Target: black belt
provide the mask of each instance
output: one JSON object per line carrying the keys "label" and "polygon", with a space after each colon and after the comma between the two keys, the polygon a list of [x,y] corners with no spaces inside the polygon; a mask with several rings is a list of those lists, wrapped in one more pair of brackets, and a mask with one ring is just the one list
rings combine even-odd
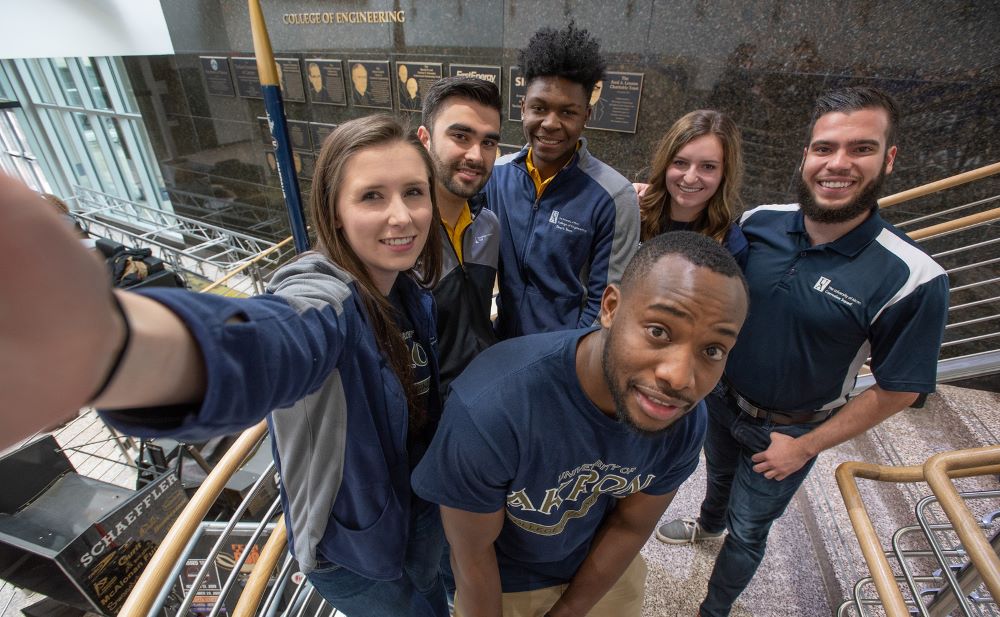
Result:
{"label": "black belt", "polygon": [[768,421],[774,424],[786,425],[801,424],[809,424],[823,422],[833,415],[841,407],[813,412],[799,413],[785,413],[758,407],[737,392],[726,383],[727,396],[736,404],[739,409],[748,415],[755,418]]}

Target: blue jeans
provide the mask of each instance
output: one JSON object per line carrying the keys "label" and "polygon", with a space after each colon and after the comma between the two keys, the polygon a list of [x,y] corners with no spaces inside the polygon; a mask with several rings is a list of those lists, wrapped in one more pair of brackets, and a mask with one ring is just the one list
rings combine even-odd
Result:
{"label": "blue jeans", "polygon": [[328,562],[319,561],[317,569],[306,576],[326,602],[351,617],[449,617],[444,587],[439,570],[445,539],[438,506],[423,504],[419,511],[411,514],[408,545],[406,551],[403,577],[394,581],[378,581],[363,577],[347,569]]}
{"label": "blue jeans", "polygon": [[773,522],[781,516],[814,464],[815,458],[809,460],[800,470],[780,481],[770,480],[753,470],[752,455],[767,449],[770,444],[770,432],[779,432],[796,438],[816,428],[817,424],[780,425],[753,418],[741,411],[725,394],[722,384],[706,398],[709,415],[708,429],[704,448],[707,466],[707,493],[701,507],[699,522],[704,530],[711,532],[729,530],[719,554],[709,581],[707,596],[700,607],[701,617],[726,617],[733,604],[751,580],[764,557],[768,533]]}

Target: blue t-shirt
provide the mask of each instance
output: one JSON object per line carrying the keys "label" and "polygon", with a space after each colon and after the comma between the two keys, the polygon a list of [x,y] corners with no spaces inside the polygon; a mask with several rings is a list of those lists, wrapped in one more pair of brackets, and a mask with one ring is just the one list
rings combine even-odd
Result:
{"label": "blue t-shirt", "polygon": [[503,592],[517,592],[563,584],[571,580],[590,549],[591,541],[619,498],[638,492],[656,495],[672,492],[695,470],[706,427],[706,414],[703,402],[666,433],[655,436],[641,435],[600,411],[586,396],[577,377],[575,361],[578,340],[594,328],[532,335],[498,343],[478,356],[454,383],[440,425],[428,452],[412,476],[413,490],[426,500],[469,512],[489,513],[505,509],[505,522],[495,545]]}

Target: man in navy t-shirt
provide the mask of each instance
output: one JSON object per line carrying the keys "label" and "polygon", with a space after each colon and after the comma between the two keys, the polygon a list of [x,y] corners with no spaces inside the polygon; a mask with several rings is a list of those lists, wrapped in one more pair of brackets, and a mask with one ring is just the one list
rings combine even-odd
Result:
{"label": "man in navy t-shirt", "polygon": [[[725,617],[763,560],[770,525],[780,517],[822,451],[858,435],[913,403],[920,393],[934,392],[938,357],[948,308],[948,277],[944,270],[878,214],[877,199],[885,176],[892,171],[896,154],[897,105],[886,93],[866,86],[827,92],[817,100],[809,140],[803,156],[798,204],[761,206],[744,214],[740,223],[750,245],[745,273],[751,290],[751,311],[725,371],[724,386],[706,398],[711,423],[705,443],[708,489],[697,519],[677,519],[660,527],[656,536],[665,543],[687,543],[727,534],[715,564],[700,617]],[[849,400],[860,367],[869,358],[876,384]]]}
{"label": "man in navy t-shirt", "polygon": [[610,285],[603,295],[598,328],[533,335],[504,342],[484,351],[454,383],[438,432],[412,479],[414,491],[426,500],[440,504],[457,584],[457,615],[550,615],[640,615],[646,568],[637,554],[681,483],[694,471],[707,424],[702,398],[716,385],[747,311],[747,290],[739,268],[722,246],[698,234],[677,231],[645,244],[626,269],[619,286]]}

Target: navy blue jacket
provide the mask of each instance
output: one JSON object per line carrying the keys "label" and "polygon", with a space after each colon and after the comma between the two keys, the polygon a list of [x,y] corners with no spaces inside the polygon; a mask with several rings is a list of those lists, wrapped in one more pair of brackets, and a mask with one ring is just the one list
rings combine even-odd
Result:
{"label": "navy blue jacket", "polygon": [[570,329],[592,325],[598,316],[601,298],[606,286],[619,281],[626,265],[638,247],[640,224],[637,195],[631,184],[619,173],[590,154],[584,140],[569,164],[557,173],[539,199],[525,163],[529,147],[499,159],[484,190],[488,198],[488,207],[497,214],[501,228],[497,333],[501,339],[539,332]]}
{"label": "navy blue jacket", "polygon": [[[145,294],[167,306],[183,320],[201,347],[207,372],[207,390],[200,406],[101,412],[110,425],[126,433],[147,437],[168,436],[194,441],[242,430],[268,417],[290,545],[304,572],[314,570],[318,556],[373,580],[394,580],[402,577],[411,499],[407,450],[408,411],[404,389],[379,350],[354,281],[324,256],[313,252],[278,270],[270,285],[271,294],[243,300],[171,290],[149,290]],[[396,284],[413,322],[416,338],[427,343],[433,385],[428,401],[429,420],[435,427],[441,413],[437,389],[436,340],[432,297],[409,278],[401,274]]]}

